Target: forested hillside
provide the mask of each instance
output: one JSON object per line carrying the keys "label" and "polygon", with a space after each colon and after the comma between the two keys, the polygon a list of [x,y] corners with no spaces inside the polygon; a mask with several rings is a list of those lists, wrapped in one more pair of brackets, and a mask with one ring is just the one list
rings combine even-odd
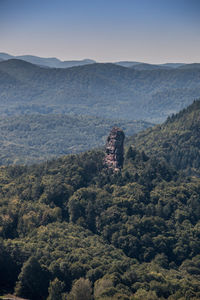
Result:
{"label": "forested hillside", "polygon": [[[170,159],[166,162],[162,150],[156,155],[151,155],[149,144],[147,154],[142,147],[146,142],[147,132],[140,135],[140,144],[128,147],[125,152],[124,167],[121,172],[113,172],[104,166],[104,152],[100,150],[89,151],[81,154],[64,156],[58,159],[38,165],[24,167],[20,166],[0,167],[0,233],[2,238],[0,242],[0,282],[1,294],[14,293],[22,297],[35,300],[42,299],[54,300],[59,299],[130,299],[135,300],[142,299],[200,299],[200,266],[199,262],[200,234],[200,179],[196,176],[188,177],[176,167]],[[164,127],[171,137],[177,127],[188,130],[190,139],[194,133],[194,140],[190,140],[190,148],[199,144],[200,135],[196,135],[196,125],[199,119],[198,108],[200,102],[195,102],[191,107],[171,118],[163,125],[148,131],[152,141],[154,137],[153,132],[160,132],[165,140]],[[181,130],[176,130],[176,137],[179,142],[178,147],[184,149],[185,145]],[[187,168],[193,166],[196,157],[191,157],[187,164]]]}
{"label": "forested hillside", "polygon": [[154,122],[159,122],[165,119],[170,114],[178,111],[189,104],[196,98],[200,97],[200,89],[199,85],[200,75],[200,69],[194,66],[186,69],[182,68],[146,70],[137,70],[113,64],[94,64],[64,69],[43,68],[21,60],[11,59],[0,63],[0,114],[7,115],[15,115],[31,113],[73,113],[83,115],[93,115],[106,118],[127,120],[144,119]]}
{"label": "forested hillside", "polygon": [[122,128],[128,136],[143,130],[152,125],[150,123],[142,121],[134,121],[112,120],[89,116],[50,114],[36,114],[32,115],[27,115],[7,117],[0,117],[0,165],[17,164],[30,164],[47,160],[48,159],[57,157],[65,154],[81,152],[90,149],[102,146],[105,144],[106,137],[108,133],[114,125]]}
{"label": "forested hillside", "polygon": [[189,174],[196,174],[200,175],[200,106],[200,100],[196,100],[187,108],[183,110],[179,113],[168,118],[164,124],[156,126],[143,132],[132,139],[130,139],[130,144],[133,144],[136,148],[144,151],[149,155],[157,157],[163,157],[166,161],[171,163],[176,169],[180,169]]}

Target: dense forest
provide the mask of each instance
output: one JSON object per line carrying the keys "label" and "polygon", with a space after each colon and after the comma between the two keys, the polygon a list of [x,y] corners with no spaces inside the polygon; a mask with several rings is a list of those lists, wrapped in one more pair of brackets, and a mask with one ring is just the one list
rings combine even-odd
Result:
{"label": "dense forest", "polygon": [[110,119],[139,120],[143,119],[154,123],[165,120],[169,114],[175,113],[190,104],[194,98],[199,97],[200,93],[199,81],[200,77],[200,68],[198,64],[176,68],[138,70],[134,68],[129,68],[114,64],[108,63],[97,63],[64,69],[54,68],[43,68],[38,66],[21,60],[13,59],[0,62],[0,113],[5,116],[38,113],[47,114],[51,113],[89,115]]}
{"label": "dense forest", "polygon": [[71,153],[76,153],[105,145],[106,136],[114,124],[124,130],[127,136],[129,136],[150,126],[153,124],[143,121],[137,121],[111,120],[90,116],[50,114],[35,114],[33,115],[25,115],[0,118],[0,165],[19,164],[30,164],[43,161],[63,155]]}
{"label": "dense forest", "polygon": [[[104,150],[93,150],[80,154],[72,154],[37,165],[0,167],[0,290],[1,294],[12,293],[24,298],[33,300],[90,299],[152,300],[163,299],[200,299],[200,291],[200,179],[198,175],[199,164],[195,155],[185,164],[180,163],[174,164],[174,157],[181,150],[184,157],[197,148],[200,142],[199,130],[200,126],[199,111],[200,101],[196,101],[191,106],[168,119],[163,125],[148,129],[130,141],[125,150],[124,166],[121,172],[114,172],[104,167]],[[159,142],[169,136],[177,146],[166,154]],[[194,167],[195,162],[196,177],[183,170]],[[189,136],[182,138],[187,131]],[[189,144],[185,144],[189,138]]]}
{"label": "dense forest", "polygon": [[200,101],[198,100],[191,105],[183,110],[179,113],[175,115],[170,116],[163,125],[158,125],[154,127],[140,133],[132,139],[131,137],[128,143],[135,145],[135,147],[144,151],[149,155],[157,157],[163,157],[166,162],[170,162],[174,167],[180,169],[188,174],[200,175],[200,105]]}

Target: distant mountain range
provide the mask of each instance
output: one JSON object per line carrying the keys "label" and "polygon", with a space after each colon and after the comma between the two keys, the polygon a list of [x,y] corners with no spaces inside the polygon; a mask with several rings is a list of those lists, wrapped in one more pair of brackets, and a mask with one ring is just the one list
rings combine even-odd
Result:
{"label": "distant mountain range", "polygon": [[[0,61],[4,60],[13,59],[18,59],[26,61],[43,67],[58,68],[67,68],[75,66],[80,66],[88,64],[96,63],[96,61],[94,60],[88,59],[78,60],[66,61],[62,61],[57,58],[54,57],[50,58],[44,58],[36,56],[30,55],[26,55],[16,56],[5,53],[0,53]],[[127,61],[118,61],[120,62],[115,62],[115,64],[126,67],[130,68],[134,68],[140,70],[147,70],[162,69],[166,69],[177,68],[186,64],[182,63],[177,63],[155,64],[150,64],[141,62]]]}
{"label": "distant mountain range", "polygon": [[186,64],[184,63],[174,63],[156,64],[152,64],[140,62],[122,61],[118,62],[115,63],[115,64],[126,67],[131,68],[133,68],[139,70],[146,70],[163,69],[168,69],[177,68]]}
{"label": "distant mountain range", "polygon": [[61,62],[55,58],[42,58],[31,56],[20,56],[20,59],[13,58],[8,54],[0,53],[0,164],[25,163],[32,163],[69,153],[75,153],[103,145],[108,132],[113,125],[117,125],[125,130],[127,136],[142,130],[166,119],[170,114],[175,113],[189,104],[196,98],[200,98],[200,64],[171,64],[157,65],[135,62],[97,63],[91,60]]}
{"label": "distant mountain range", "polygon": [[95,63],[95,61],[90,59],[78,60],[66,61],[62,61],[58,59],[53,57],[51,58],[44,58],[36,56],[30,55],[15,56],[5,53],[0,53],[0,60],[17,59],[23,60],[30,63],[45,67],[56,68],[67,68],[75,66],[79,66],[88,64]]}
{"label": "distant mountain range", "polygon": [[0,114],[6,116],[39,113],[46,114],[50,113],[88,115],[96,116],[110,119],[139,120],[143,119],[153,123],[162,121],[166,119],[168,115],[175,113],[193,102],[193,100],[200,97],[200,64],[192,64],[170,69],[138,70],[109,63],[96,63],[64,69],[58,68],[42,68],[36,65],[17,59],[12,59],[0,62]]}

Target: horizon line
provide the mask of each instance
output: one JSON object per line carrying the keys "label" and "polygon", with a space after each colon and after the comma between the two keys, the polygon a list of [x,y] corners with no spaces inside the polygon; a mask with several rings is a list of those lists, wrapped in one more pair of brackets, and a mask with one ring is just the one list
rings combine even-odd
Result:
{"label": "horizon line", "polygon": [[0,52],[0,54],[4,54],[9,55],[14,57],[25,56],[32,56],[44,59],[57,59],[61,61],[61,62],[72,61],[95,60],[94,61],[97,63],[109,63],[128,62],[132,62],[149,64],[156,65],[169,64],[169,63],[173,64],[174,63],[187,64],[200,63],[200,62],[194,61],[182,61],[172,60],[168,61],[168,60],[160,62],[151,62],[144,59],[145,60],[129,59],[109,60],[103,59],[99,59],[86,57],[82,58],[73,58],[67,59],[59,58],[59,56],[44,56],[33,54],[26,54],[28,53],[22,54],[12,54],[2,51],[4,52]]}

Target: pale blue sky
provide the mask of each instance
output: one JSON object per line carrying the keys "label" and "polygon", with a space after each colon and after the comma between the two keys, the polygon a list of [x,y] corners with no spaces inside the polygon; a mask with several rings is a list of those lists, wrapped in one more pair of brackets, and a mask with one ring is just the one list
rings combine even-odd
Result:
{"label": "pale blue sky", "polygon": [[63,60],[90,58],[100,61],[115,61],[124,60],[141,61],[153,63],[174,62],[200,62],[200,0],[53,0],[0,0],[0,52],[6,52],[15,55],[31,54],[46,57],[57,57]]}

